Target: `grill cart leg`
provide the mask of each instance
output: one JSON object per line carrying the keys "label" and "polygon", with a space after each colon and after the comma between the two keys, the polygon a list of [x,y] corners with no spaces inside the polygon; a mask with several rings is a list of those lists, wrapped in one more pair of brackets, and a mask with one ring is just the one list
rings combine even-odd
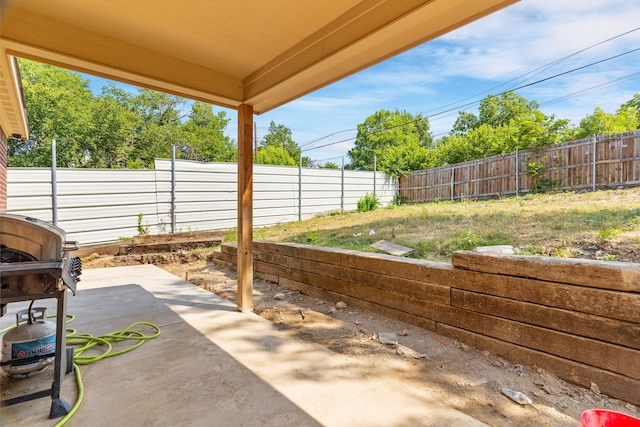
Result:
{"label": "grill cart leg", "polygon": [[57,301],[56,328],[56,352],[54,367],[54,377],[51,392],[52,401],[49,418],[52,419],[67,415],[72,407],[60,397],[61,388],[64,375],[67,368],[66,333],[66,289],[58,290]]}

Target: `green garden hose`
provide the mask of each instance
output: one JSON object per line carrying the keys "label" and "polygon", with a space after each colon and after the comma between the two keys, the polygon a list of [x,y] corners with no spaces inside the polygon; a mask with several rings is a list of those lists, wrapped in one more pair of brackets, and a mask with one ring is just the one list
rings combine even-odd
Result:
{"label": "green garden hose", "polygon": [[[147,340],[155,338],[160,335],[160,328],[155,324],[148,322],[137,322],[130,325],[125,329],[97,337],[95,337],[90,334],[77,334],[77,330],[70,328],[66,328],[66,346],[80,347],[74,349],[74,362],[73,366],[77,382],[78,390],[78,397],[76,402],[68,414],[57,423],[56,427],[62,426],[76,413],[79,408],[84,396],[84,388],[80,371],[79,365],[86,365],[102,359],[119,355],[133,350],[139,347]],[[127,340],[133,340],[138,342],[126,348],[114,352],[112,345]],[[148,326],[155,330],[154,334],[148,335],[133,329],[139,326]],[[100,346],[105,347],[101,354],[83,355],[86,351]],[[0,330],[0,334],[18,326],[13,325]],[[67,313],[67,324],[74,320],[74,316]],[[46,318],[55,318],[57,315],[51,315]]]}

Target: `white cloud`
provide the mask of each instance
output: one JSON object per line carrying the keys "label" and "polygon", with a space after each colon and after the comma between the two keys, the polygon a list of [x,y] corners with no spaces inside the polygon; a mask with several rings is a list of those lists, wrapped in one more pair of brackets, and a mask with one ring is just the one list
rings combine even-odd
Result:
{"label": "white cloud", "polygon": [[[447,133],[455,120],[458,110],[477,112],[477,105],[455,107],[524,83],[530,83],[640,46],[640,30],[572,57],[537,75],[530,74],[513,82],[502,85],[512,79],[593,44],[640,26],[640,7],[627,0],[523,0],[518,3],[444,36],[402,54],[266,114],[261,123],[271,119],[291,127],[296,141],[301,144],[343,129],[354,128],[379,109],[405,109],[413,113],[430,114],[452,108],[452,113],[441,115],[431,120],[432,131],[436,134]],[[640,78],[589,91],[593,87],[609,83],[640,70],[640,52],[523,89],[518,92],[531,100],[539,101],[545,113],[572,120],[575,125],[598,105],[608,112],[613,112],[636,92],[640,92]],[[321,158],[349,151],[353,142],[344,142],[310,153],[312,157]],[[326,142],[337,141],[345,135],[338,135],[334,138],[328,137]],[[564,97],[568,98],[552,103],[548,102]],[[566,97],[575,92],[582,93]]]}
{"label": "white cloud", "polygon": [[[435,53],[444,66],[443,71],[451,76],[461,75],[492,79],[506,72],[512,73],[546,63],[588,46],[637,27],[640,22],[640,8],[627,1],[591,1],[525,0],[508,8],[444,36],[439,41],[445,46]],[[603,57],[612,52],[619,52],[631,46],[636,47],[640,44],[640,30],[580,55],[584,62]],[[426,44],[423,49],[430,50]]]}
{"label": "white cloud", "polygon": [[363,96],[357,96],[351,95],[348,97],[340,97],[318,96],[310,95],[291,102],[287,107],[303,110],[309,112],[313,112],[334,110],[337,108],[352,108],[379,102],[381,101],[379,98]]}

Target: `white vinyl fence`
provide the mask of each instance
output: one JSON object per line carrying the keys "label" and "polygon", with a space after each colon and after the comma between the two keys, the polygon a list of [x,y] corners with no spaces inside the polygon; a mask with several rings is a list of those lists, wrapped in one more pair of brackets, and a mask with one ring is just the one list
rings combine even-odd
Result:
{"label": "white vinyl fence", "polygon": [[[68,240],[78,241],[80,245],[116,241],[120,238],[137,235],[139,222],[153,234],[172,231],[172,160],[157,159],[154,170],[57,168],[57,225],[66,231]],[[357,200],[374,191],[383,205],[390,204],[396,192],[396,181],[385,174],[359,171],[254,165],[254,226],[259,227],[303,219],[325,212],[357,209]],[[178,160],[175,164],[175,232],[229,229],[237,226],[237,165],[233,163],[205,163]],[[47,168],[8,168],[8,213],[32,216],[47,221],[53,221],[51,171]]]}

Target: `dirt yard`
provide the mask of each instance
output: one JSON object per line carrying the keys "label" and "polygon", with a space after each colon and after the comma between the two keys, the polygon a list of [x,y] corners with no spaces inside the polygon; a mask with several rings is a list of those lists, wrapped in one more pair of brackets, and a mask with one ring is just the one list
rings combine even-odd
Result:
{"label": "dirt yard", "polygon": [[[443,402],[477,419],[494,426],[578,426],[581,412],[591,408],[605,408],[640,417],[640,411],[636,406],[600,394],[596,383],[589,389],[576,387],[535,366],[524,366],[436,334],[430,331],[335,301],[323,301],[257,278],[254,283],[254,312],[273,323],[281,333],[296,339],[317,343],[336,353],[360,357],[381,372],[392,371],[403,380],[407,388],[430,387],[442,395]],[[152,263],[202,288],[231,301],[236,301],[237,287],[235,272],[210,262],[210,251],[195,250],[164,253],[112,256],[93,255],[83,259],[84,268]],[[525,393],[532,401],[532,405],[521,405],[504,396],[501,391],[505,387]],[[389,337],[391,344],[382,344],[381,338]]]}

